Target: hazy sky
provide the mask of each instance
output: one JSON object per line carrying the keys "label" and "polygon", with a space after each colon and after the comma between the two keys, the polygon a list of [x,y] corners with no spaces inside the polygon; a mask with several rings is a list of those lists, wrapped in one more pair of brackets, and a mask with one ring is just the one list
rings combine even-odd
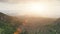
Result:
{"label": "hazy sky", "polygon": [[[31,10],[29,10],[30,4],[34,4],[37,3],[46,5],[48,7],[44,7],[47,8],[43,11],[39,11],[41,12],[37,11],[35,13],[37,12],[38,14],[36,15],[41,15],[49,17],[60,17],[60,0],[0,0],[0,12],[2,12],[7,13],[11,15],[11,14],[16,15],[14,14],[19,15],[31,14],[31,12],[30,14]],[[28,7],[27,8],[27,6],[28,6]],[[32,12],[32,14],[33,14],[33,13]]]}

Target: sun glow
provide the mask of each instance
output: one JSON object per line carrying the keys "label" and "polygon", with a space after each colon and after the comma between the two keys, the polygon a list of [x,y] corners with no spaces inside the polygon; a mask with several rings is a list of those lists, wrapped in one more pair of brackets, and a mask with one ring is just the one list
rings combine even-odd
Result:
{"label": "sun glow", "polygon": [[43,11],[48,8],[47,7],[47,6],[43,4],[33,4],[31,5],[30,6],[30,10],[35,11]]}
{"label": "sun glow", "polygon": [[[24,4],[22,9],[24,9],[22,11],[24,12],[20,15],[27,15],[31,16],[35,15],[40,16],[41,15],[45,15],[47,10],[48,10],[48,4],[46,3],[28,3]],[[20,8],[19,6],[18,8]]]}
{"label": "sun glow", "polygon": [[37,15],[44,14],[46,10],[47,12],[48,8],[48,5],[41,3],[42,4],[38,3],[33,3],[31,4],[27,4],[26,9],[27,12],[26,13],[30,15],[30,14],[33,15]]}

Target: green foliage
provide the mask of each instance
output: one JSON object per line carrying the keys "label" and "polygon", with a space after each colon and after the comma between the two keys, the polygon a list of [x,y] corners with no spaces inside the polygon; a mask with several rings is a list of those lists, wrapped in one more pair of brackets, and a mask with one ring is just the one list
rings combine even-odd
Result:
{"label": "green foliage", "polygon": [[16,28],[12,26],[12,24],[4,22],[5,21],[0,21],[0,28],[5,30],[1,32],[3,33],[1,34],[13,34],[16,29]]}
{"label": "green foliage", "polygon": [[[44,27],[46,27],[49,34],[60,34],[60,19],[58,20],[57,20],[52,24],[47,25]],[[47,33],[47,32],[46,31],[46,33]]]}
{"label": "green foliage", "polygon": [[[18,18],[6,15],[7,14],[0,13],[0,34],[13,34],[17,29],[21,24],[22,26],[22,23]],[[24,33],[26,33],[25,31]],[[23,34],[22,32],[21,34]]]}
{"label": "green foliage", "polygon": [[[19,23],[15,21],[12,22],[12,17],[11,16],[5,15],[6,14],[0,13],[0,34],[13,34],[15,32],[17,27],[20,25],[15,25],[13,26],[13,24],[17,23],[16,24],[19,24],[20,22]],[[14,23],[12,24],[12,23]],[[11,20],[10,19],[11,19]]]}
{"label": "green foliage", "polygon": [[0,34],[3,34],[1,33],[5,30],[1,28],[0,28]]}

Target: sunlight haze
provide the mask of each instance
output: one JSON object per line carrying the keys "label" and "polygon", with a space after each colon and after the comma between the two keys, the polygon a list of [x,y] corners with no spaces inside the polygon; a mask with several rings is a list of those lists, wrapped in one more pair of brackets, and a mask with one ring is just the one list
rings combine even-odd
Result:
{"label": "sunlight haze", "polygon": [[[12,12],[14,16],[15,14],[18,15],[28,15],[32,16],[30,15],[35,16],[33,15],[38,16],[51,17],[60,17],[60,1],[58,0],[0,0],[0,12],[2,12],[7,13],[11,15]],[[16,10],[16,11],[15,12],[15,10]]]}

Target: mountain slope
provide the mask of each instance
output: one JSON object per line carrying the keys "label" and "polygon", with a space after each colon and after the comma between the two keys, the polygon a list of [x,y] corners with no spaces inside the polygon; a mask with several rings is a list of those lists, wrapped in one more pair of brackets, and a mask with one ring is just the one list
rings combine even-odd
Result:
{"label": "mountain slope", "polygon": [[[22,23],[15,17],[9,16],[0,12],[0,30],[1,28],[0,34],[13,34]],[[3,30],[3,31],[2,32],[2,30]]]}
{"label": "mountain slope", "polygon": [[[40,34],[40,33],[44,34],[44,31],[48,30],[47,29],[45,26],[49,24],[51,24],[55,21],[57,20],[53,18],[48,18],[36,17],[26,17],[28,18],[24,19],[28,21],[24,23],[26,24],[25,27],[28,32],[28,34]],[[45,33],[47,33],[46,31]],[[42,31],[42,32],[41,33],[41,31]]]}
{"label": "mountain slope", "polygon": [[[60,34],[60,18],[59,18],[51,24],[46,25],[44,26],[45,34]],[[43,31],[43,33],[44,33],[44,32]]]}

